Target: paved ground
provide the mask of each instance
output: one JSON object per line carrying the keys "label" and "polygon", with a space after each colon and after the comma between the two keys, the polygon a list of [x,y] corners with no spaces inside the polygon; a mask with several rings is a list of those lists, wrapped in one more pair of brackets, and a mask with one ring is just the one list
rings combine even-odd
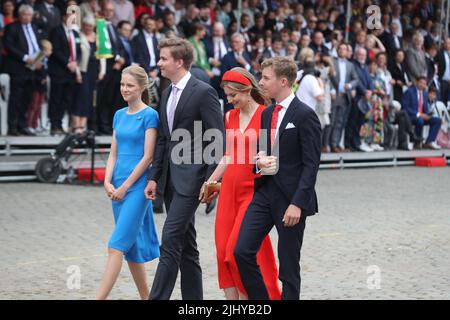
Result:
{"label": "paved ground", "polygon": [[[364,170],[320,171],[318,185],[320,214],[308,219],[302,255],[302,299],[450,299],[450,168],[430,169],[409,167]],[[113,226],[110,204],[101,187],[50,185],[32,183],[0,184],[0,299],[93,299],[98,287],[106,259],[106,245]],[[214,214],[205,216],[202,205],[197,214],[197,225],[204,278],[205,299],[222,299],[223,295],[217,285],[213,236]],[[138,297],[126,265],[111,295],[112,299],[134,299]],[[157,261],[147,264],[150,284],[153,279]],[[159,233],[164,221],[164,215],[155,215]],[[180,298],[178,285],[173,294],[174,299]],[[79,271],[81,276],[79,289],[75,277]],[[272,237],[276,242],[276,232]]]}

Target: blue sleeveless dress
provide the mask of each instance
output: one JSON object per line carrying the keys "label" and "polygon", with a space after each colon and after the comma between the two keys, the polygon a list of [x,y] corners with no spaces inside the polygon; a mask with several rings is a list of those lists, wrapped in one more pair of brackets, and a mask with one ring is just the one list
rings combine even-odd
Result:
{"label": "blue sleeveless dress", "polygon": [[[107,247],[123,252],[126,260],[131,262],[142,263],[158,258],[160,254],[159,243],[153,217],[152,202],[145,198],[144,192],[150,167],[129,189],[122,201],[111,201],[116,225]],[[114,116],[113,123],[117,145],[117,157],[111,182],[115,188],[119,188],[132,172],[144,155],[145,133],[148,128],[157,128],[159,121],[157,112],[149,106],[134,114],[128,114],[128,106],[117,111]]]}

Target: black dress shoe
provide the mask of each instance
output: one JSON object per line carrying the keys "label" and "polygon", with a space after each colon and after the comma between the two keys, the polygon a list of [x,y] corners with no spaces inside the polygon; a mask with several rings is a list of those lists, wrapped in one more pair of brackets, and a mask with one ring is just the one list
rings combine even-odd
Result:
{"label": "black dress shoe", "polygon": [[51,136],[62,136],[66,134],[66,132],[62,129],[54,129],[50,131]]}
{"label": "black dress shoe", "polygon": [[31,136],[36,136],[36,134],[32,132],[29,128],[21,128],[23,129],[19,129],[18,131],[20,135]]}
{"label": "black dress shoe", "polygon": [[100,129],[100,133],[104,135],[112,135],[113,131],[112,129],[106,128],[102,128],[104,129]]}
{"label": "black dress shoe", "polygon": [[17,130],[9,130],[7,134],[9,136],[19,136],[19,134]]}
{"label": "black dress shoe", "polygon": [[217,198],[218,197],[214,198],[211,202],[206,205],[205,213],[208,214],[214,209],[216,205]]}

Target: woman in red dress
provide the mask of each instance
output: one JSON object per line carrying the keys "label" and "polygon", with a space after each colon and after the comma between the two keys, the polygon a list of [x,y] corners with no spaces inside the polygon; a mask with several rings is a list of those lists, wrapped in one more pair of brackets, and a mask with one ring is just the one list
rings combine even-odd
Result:
{"label": "woman in red dress", "polygon": [[[221,189],[217,209],[215,228],[215,236],[217,256],[219,285],[224,291],[226,299],[234,300],[245,299],[247,295],[243,286],[233,254],[242,221],[246,211],[253,197],[254,191],[254,180],[256,176],[253,172],[256,153],[256,145],[259,134],[261,115],[264,109],[266,100],[256,80],[245,68],[234,68],[223,75],[222,83],[228,102],[234,105],[234,109],[228,112],[225,117],[226,143],[226,153],[221,162],[206,183],[210,183],[222,179]],[[270,238],[268,235],[263,242],[257,256],[257,261],[271,299],[282,299],[278,283],[278,271]],[[204,202],[209,202],[218,194],[215,193],[205,200],[201,192],[200,199]]]}

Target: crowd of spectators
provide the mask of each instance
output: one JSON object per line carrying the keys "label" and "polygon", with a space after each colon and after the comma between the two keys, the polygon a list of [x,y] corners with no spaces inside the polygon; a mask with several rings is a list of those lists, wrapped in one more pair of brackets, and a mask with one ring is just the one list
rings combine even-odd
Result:
{"label": "crowd of spectators", "polygon": [[[244,67],[258,78],[262,75],[260,65],[264,59],[276,56],[289,56],[297,62],[299,69],[295,92],[299,99],[315,110],[322,124],[322,152],[361,151],[370,152],[388,149],[439,148],[440,138],[448,134],[448,120],[447,105],[450,93],[450,38],[443,37],[447,28],[440,21],[441,0],[377,1],[352,0],[348,32],[346,36],[347,0],[292,1],[242,0],[242,10],[238,12],[237,1],[123,0],[59,0],[3,0],[0,7],[1,72],[10,76],[10,93],[8,99],[8,135],[29,135],[45,134],[40,116],[42,106],[47,100],[50,135],[64,135],[63,126],[75,132],[94,130],[99,134],[111,134],[113,113],[124,105],[120,92],[121,70],[132,64],[138,64],[146,70],[153,84],[153,107],[158,108],[160,94],[170,83],[160,75],[157,64],[159,59],[158,42],[165,37],[182,37],[188,39],[195,49],[195,61],[191,69],[193,75],[213,86],[224,103],[224,112],[233,107],[227,103],[220,84],[222,74],[234,67]],[[112,58],[97,57],[96,17],[104,17],[112,49]],[[79,5],[81,24],[75,28],[67,28],[67,5]],[[368,24],[367,8],[371,4],[379,7],[379,26],[375,28]],[[65,114],[70,115],[68,127],[62,124]],[[43,54],[44,58],[36,63],[38,54]]]}

